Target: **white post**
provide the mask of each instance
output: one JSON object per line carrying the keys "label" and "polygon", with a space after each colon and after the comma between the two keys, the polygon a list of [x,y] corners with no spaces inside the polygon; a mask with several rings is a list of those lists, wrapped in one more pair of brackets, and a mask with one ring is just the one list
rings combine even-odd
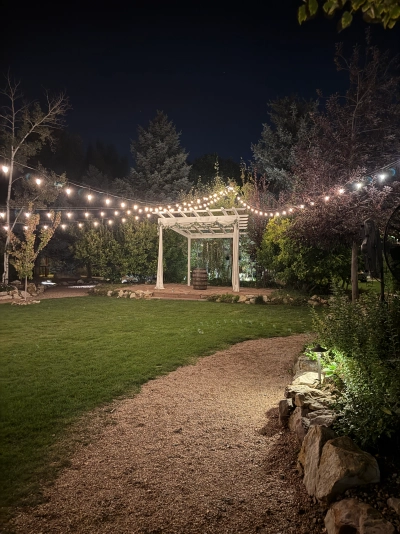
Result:
{"label": "white post", "polygon": [[155,289],[164,289],[163,282],[163,239],[162,226],[159,222],[158,226],[159,240],[158,262],[157,275],[157,280],[156,284]]}
{"label": "white post", "polygon": [[234,225],[233,236],[233,240],[232,263],[232,288],[234,292],[240,292],[239,279],[239,221],[235,221]]}
{"label": "white post", "polygon": [[189,287],[191,284],[191,244],[191,239],[192,238],[188,237],[188,263],[187,284]]}

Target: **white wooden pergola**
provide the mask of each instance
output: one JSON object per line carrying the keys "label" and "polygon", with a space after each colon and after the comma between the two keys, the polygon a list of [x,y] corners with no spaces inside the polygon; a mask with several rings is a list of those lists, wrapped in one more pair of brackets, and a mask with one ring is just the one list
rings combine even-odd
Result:
{"label": "white wooden pergola", "polygon": [[234,292],[239,292],[239,235],[246,233],[247,228],[248,216],[245,212],[245,208],[228,208],[208,209],[210,208],[198,209],[193,208],[187,209],[180,209],[163,211],[158,212],[159,217],[158,221],[159,243],[157,278],[156,289],[164,289],[163,280],[163,228],[171,228],[176,232],[186,237],[188,241],[188,273],[187,278],[189,287],[191,284],[191,278],[190,274],[191,270],[191,239],[204,239],[229,238],[233,239],[232,272],[232,288]]}

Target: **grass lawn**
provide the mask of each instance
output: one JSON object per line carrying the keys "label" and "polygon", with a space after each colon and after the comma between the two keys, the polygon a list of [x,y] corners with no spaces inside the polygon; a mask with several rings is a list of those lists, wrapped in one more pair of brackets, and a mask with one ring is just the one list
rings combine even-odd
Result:
{"label": "grass lawn", "polygon": [[0,305],[1,343],[1,426],[1,484],[0,504],[3,509],[21,502],[28,496],[36,493],[42,480],[54,475],[51,465],[60,466],[60,458],[54,459],[54,444],[61,439],[68,426],[84,413],[117,397],[136,392],[144,382],[194,361],[196,357],[207,355],[243,340],[265,337],[282,336],[309,331],[311,327],[311,317],[307,307],[269,306],[182,301],[151,301],[116,299],[101,297],[82,297],[62,299],[43,300],[40,305],[22,306]]}

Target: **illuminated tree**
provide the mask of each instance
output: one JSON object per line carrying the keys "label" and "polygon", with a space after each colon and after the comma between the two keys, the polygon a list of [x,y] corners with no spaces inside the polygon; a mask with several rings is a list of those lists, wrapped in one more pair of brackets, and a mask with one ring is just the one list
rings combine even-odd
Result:
{"label": "illuminated tree", "polygon": [[[51,239],[61,220],[61,212],[56,213],[49,211],[49,220],[39,231],[37,230],[40,220],[40,215],[35,213],[28,211],[24,222],[23,231],[24,238],[18,237],[12,230],[10,233],[10,262],[15,268],[20,279],[25,279],[25,293],[27,288],[27,279],[31,278],[36,259],[41,251],[44,249]],[[27,210],[32,210],[32,204],[30,204]]]}
{"label": "illuminated tree", "polygon": [[343,56],[341,47],[338,48],[336,57],[338,68],[347,71],[349,76],[349,87],[344,95],[335,94],[327,100],[325,111],[314,116],[314,129],[308,141],[300,143],[296,149],[296,197],[292,199],[298,204],[302,202],[308,209],[298,210],[290,234],[304,244],[324,247],[331,250],[334,245],[346,244],[352,248],[352,277],[353,299],[357,299],[358,291],[357,276],[360,226],[366,218],[373,217],[381,225],[392,205],[399,201],[396,183],[387,188],[374,171],[393,161],[400,152],[400,141],[398,135],[400,128],[400,105],[399,100],[400,78],[397,62],[368,44],[364,52],[357,46],[348,60]]}
{"label": "illuminated tree", "polygon": [[20,91],[20,83],[14,82],[8,75],[5,87],[0,93],[4,103],[0,109],[0,157],[8,178],[8,183],[6,205],[6,239],[4,257],[4,266],[3,281],[7,284],[9,275],[9,247],[11,238],[12,226],[10,218],[10,213],[13,185],[16,180],[20,180],[26,173],[33,169],[29,166],[30,159],[37,155],[44,144],[53,140],[54,130],[62,127],[64,123],[64,117],[69,107],[68,100],[63,92],[53,97],[45,92],[45,103],[43,109],[38,101],[30,102],[25,101]]}

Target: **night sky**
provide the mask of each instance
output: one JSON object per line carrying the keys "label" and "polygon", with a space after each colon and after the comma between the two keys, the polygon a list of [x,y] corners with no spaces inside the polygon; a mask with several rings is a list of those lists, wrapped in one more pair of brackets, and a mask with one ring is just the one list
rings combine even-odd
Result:
{"label": "night sky", "polygon": [[[69,130],[80,134],[86,143],[100,139],[107,143],[114,143],[122,155],[129,155],[130,141],[135,138],[138,124],[146,126],[159,110],[163,110],[182,133],[182,144],[189,153],[189,160],[207,153],[216,152],[222,157],[251,159],[251,147],[260,137],[263,122],[267,121],[267,102],[277,97],[296,93],[307,98],[315,97],[317,87],[327,94],[345,89],[345,78],[337,73],[333,61],[335,42],[343,41],[350,47],[357,41],[363,42],[366,24],[359,20],[348,30],[338,34],[335,21],[319,18],[299,26],[296,19],[300,0],[276,0],[277,6],[270,11],[242,3],[240,10],[230,5],[229,10],[198,3],[180,9],[172,2],[122,3],[110,2],[104,11],[94,1],[90,9],[83,3],[57,3],[33,2],[27,6],[16,2],[6,2],[2,10],[2,34],[1,72],[6,73],[8,69],[15,78],[21,80],[24,92],[28,98],[39,98],[43,86],[51,91],[66,90],[73,108],[67,119]],[[399,53],[400,28],[385,31],[379,27],[372,27],[375,43]],[[273,3],[265,0],[259,6]],[[15,22],[4,25],[4,20]]]}

